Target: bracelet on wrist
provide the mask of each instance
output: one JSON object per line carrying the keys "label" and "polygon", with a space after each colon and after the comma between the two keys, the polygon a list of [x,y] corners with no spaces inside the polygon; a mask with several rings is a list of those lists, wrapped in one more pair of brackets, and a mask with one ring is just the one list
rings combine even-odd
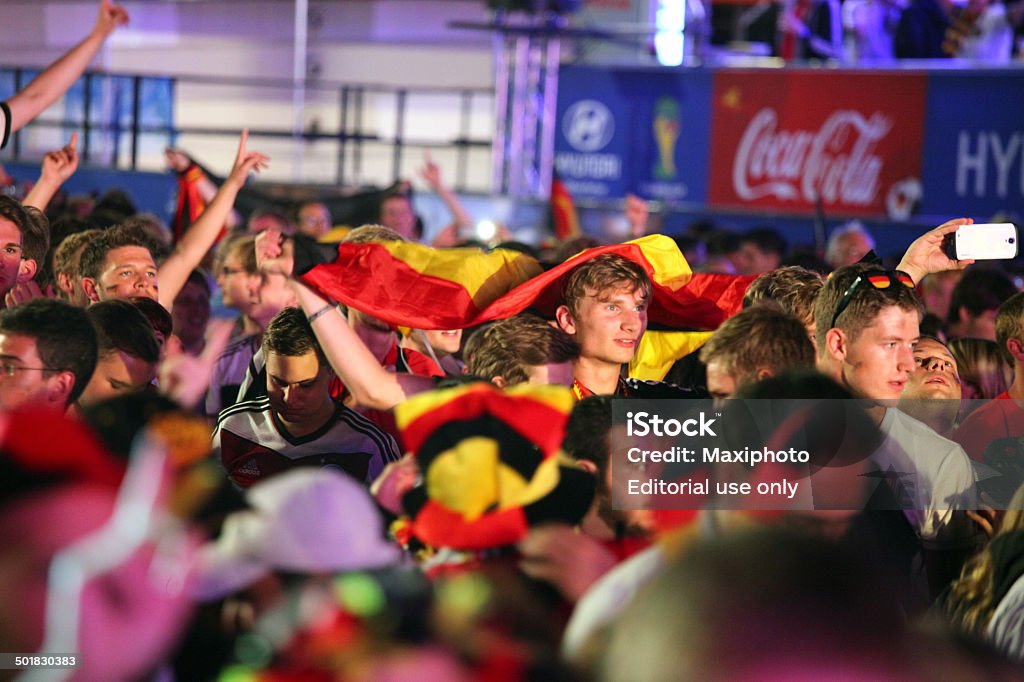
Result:
{"label": "bracelet on wrist", "polygon": [[336,308],[336,303],[330,302],[308,316],[307,317],[307,321],[311,324],[318,318]]}

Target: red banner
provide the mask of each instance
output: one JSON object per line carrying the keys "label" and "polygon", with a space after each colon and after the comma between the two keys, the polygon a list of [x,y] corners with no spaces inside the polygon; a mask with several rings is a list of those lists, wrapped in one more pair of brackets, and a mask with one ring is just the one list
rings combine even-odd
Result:
{"label": "red banner", "polygon": [[802,212],[813,211],[819,197],[826,213],[849,215],[897,215],[920,197],[926,82],[924,74],[843,74],[842,78],[828,71],[796,73],[783,71],[717,72],[714,85],[709,197],[711,205]]}

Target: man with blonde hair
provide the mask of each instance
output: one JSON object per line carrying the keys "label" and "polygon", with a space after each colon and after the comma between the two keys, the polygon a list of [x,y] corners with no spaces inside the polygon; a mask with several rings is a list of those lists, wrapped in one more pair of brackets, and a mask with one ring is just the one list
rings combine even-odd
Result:
{"label": "man with blonde hair", "polygon": [[707,365],[707,387],[715,401],[730,398],[743,386],[773,376],[787,369],[814,368],[815,352],[803,326],[796,318],[777,310],[756,306],[741,312],[725,321],[714,333],[700,350],[700,359]]}
{"label": "man with blonde hair", "polygon": [[815,272],[800,266],[785,266],[758,276],[747,289],[744,295],[742,305],[744,309],[757,305],[770,307],[791,315],[803,323],[813,343],[815,335],[814,312],[815,302],[824,284],[823,277]]}

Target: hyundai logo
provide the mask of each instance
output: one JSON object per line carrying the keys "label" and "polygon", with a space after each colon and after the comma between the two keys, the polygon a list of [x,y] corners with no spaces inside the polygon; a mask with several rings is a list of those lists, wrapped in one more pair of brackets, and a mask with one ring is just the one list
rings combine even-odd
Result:
{"label": "hyundai logo", "polygon": [[608,108],[600,102],[593,100],[581,100],[572,105],[565,113],[562,123],[563,133],[566,139],[572,147],[581,152],[595,152],[606,146],[614,134],[614,119]]}

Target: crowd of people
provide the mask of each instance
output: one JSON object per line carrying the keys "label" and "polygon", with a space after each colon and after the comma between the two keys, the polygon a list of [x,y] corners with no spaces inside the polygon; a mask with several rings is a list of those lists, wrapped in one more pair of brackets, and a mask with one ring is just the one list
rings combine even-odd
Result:
{"label": "crowd of people", "polygon": [[789,61],[826,61],[867,66],[886,64],[896,59],[964,59],[973,63],[1004,64],[1020,56],[1018,39],[1024,27],[1024,3],[1011,0],[780,0],[776,2],[760,2],[734,10],[736,21],[747,39],[770,44],[773,55]]}
{"label": "crowd of people", "polygon": [[[113,192],[95,201],[61,195],[60,187],[77,169],[76,140],[46,156],[38,182],[20,199],[0,195],[0,473],[0,649],[29,654],[81,680],[474,680],[834,679],[1017,679],[1024,656],[1024,450],[1024,293],[1007,269],[950,258],[945,239],[973,220],[958,217],[924,233],[886,264],[860,224],[834,229],[824,252],[790,247],[770,226],[739,234],[703,222],[674,237],[645,233],[646,208],[630,198],[633,242],[601,245],[588,236],[543,251],[528,244],[466,242],[457,227],[469,220],[429,162],[422,177],[450,204],[454,222],[435,245],[423,245],[408,195],[383,195],[378,224],[335,228],[327,208],[316,201],[234,215],[237,192],[271,160],[250,147],[243,131],[231,171],[218,187],[173,150],[167,157],[173,170],[192,179],[201,205],[177,232],[134,210],[129,196]],[[814,452],[817,510],[728,509],[711,498],[679,509],[637,509],[623,502],[622,403],[649,398],[712,402],[725,414],[748,398],[776,404],[752,448],[802,443]],[[5,139],[61,93],[125,14],[104,0],[95,31],[0,109]],[[210,315],[217,299],[230,317]]]}

